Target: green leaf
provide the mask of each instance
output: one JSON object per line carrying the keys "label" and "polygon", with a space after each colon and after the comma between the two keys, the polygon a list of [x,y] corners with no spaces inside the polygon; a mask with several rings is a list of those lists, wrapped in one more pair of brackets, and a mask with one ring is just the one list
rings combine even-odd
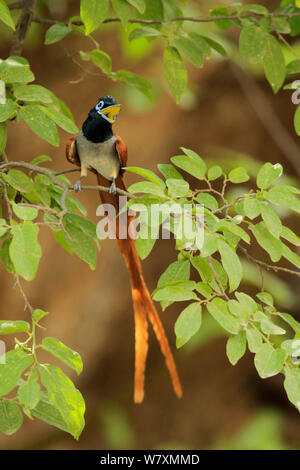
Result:
{"label": "green leaf", "polygon": [[19,219],[26,220],[34,220],[38,215],[38,211],[36,208],[32,207],[24,207],[13,202],[12,207],[15,214]]}
{"label": "green leaf", "polygon": [[189,195],[190,191],[188,182],[187,182],[182,179],[168,179],[167,178],[166,183],[168,187],[168,192],[169,196],[174,198],[183,197]]}
{"label": "green leaf", "polygon": [[182,37],[177,37],[171,42],[172,46],[176,48],[179,52],[183,56],[196,67],[203,67],[204,57],[203,48],[199,47],[199,44],[188,37],[180,36]]}
{"label": "green leaf", "polygon": [[62,23],[58,23],[51,26],[50,27],[46,32],[45,38],[45,42],[43,42],[47,45],[55,43],[61,40],[67,36],[71,31],[69,27]]}
{"label": "green leaf", "polygon": [[16,386],[23,373],[33,362],[33,356],[24,352],[24,351],[19,349],[15,349],[6,353],[5,357],[6,363],[4,364],[0,364],[0,396],[6,395],[13,390]]}
{"label": "green leaf", "polygon": [[40,386],[38,382],[38,377],[36,369],[33,369],[30,374],[27,382],[23,382],[18,390],[18,399],[20,403],[25,409],[30,410],[36,407],[36,406],[40,400],[41,394]]}
{"label": "green leaf", "polygon": [[263,343],[262,341],[262,337],[260,333],[257,329],[255,329],[252,327],[248,326],[246,331],[246,335],[248,343],[249,350],[253,353],[257,353],[261,348]]}
{"label": "green leaf", "polygon": [[292,74],[296,74],[300,73],[300,62],[298,59],[290,62],[286,65],[286,69],[287,75]]}
{"label": "green leaf", "polygon": [[245,353],[246,351],[246,336],[245,331],[241,331],[237,334],[229,337],[226,344],[226,353],[229,360],[232,365],[236,365],[237,363]]}
{"label": "green leaf", "polygon": [[81,229],[74,225],[69,222],[68,219],[64,220],[64,224],[67,231],[71,239],[68,239],[68,243],[74,252],[78,257],[84,261],[89,264],[90,268],[94,270],[96,266],[96,262],[97,256],[96,248],[94,244],[90,239]]}
{"label": "green leaf", "polygon": [[33,72],[29,68],[28,64],[21,63],[12,58],[6,59],[5,64],[7,66],[0,70],[0,78],[5,82],[10,84],[13,83],[27,83],[33,81],[35,78]]}
{"label": "green leaf", "polygon": [[170,164],[158,164],[157,166],[159,170],[166,180],[169,179],[181,179],[182,181],[183,177],[182,176],[174,166]]}
{"label": "green leaf", "polygon": [[244,199],[243,204],[243,209],[245,213],[246,216],[252,220],[260,215],[261,211],[260,205],[259,201],[256,198],[248,197]]}
{"label": "green leaf", "polygon": [[152,86],[150,82],[144,78],[131,72],[124,70],[120,70],[115,73],[112,74],[111,77],[113,80],[118,81],[129,86],[132,86],[136,88],[147,97],[152,101]]}
{"label": "green leaf", "polygon": [[242,13],[248,11],[261,15],[269,16],[268,15],[269,13],[267,8],[261,5],[257,4],[247,4],[241,8],[240,13]]}
{"label": "green leaf", "polygon": [[17,100],[26,101],[36,101],[46,103],[51,103],[52,101],[51,95],[49,91],[45,88],[43,86],[37,85],[20,85],[15,89],[14,94]]}
{"label": "green leaf", "polygon": [[15,270],[12,262],[10,258],[9,252],[9,248],[12,239],[6,239],[2,244],[0,255],[3,262],[7,271],[11,273],[15,273]]}
{"label": "green leaf", "polygon": [[4,23],[14,31],[15,31],[15,25],[13,20],[9,9],[4,0],[0,0],[0,18],[3,23]]}
{"label": "green leaf", "polygon": [[[138,238],[136,240],[136,246],[139,257],[143,260],[144,259],[149,255],[153,248],[155,244],[157,238],[151,234],[151,230],[156,230],[157,233],[159,228],[160,227],[153,227],[145,225],[141,228]],[[143,234],[147,234],[146,238]]]}
{"label": "green leaf", "polygon": [[176,347],[179,348],[183,346],[199,329],[201,327],[202,315],[201,316],[202,310],[200,303],[196,302],[191,304],[182,311],[177,319],[175,323]]}
{"label": "green leaf", "polygon": [[33,319],[34,317],[35,322],[39,322],[42,318],[49,314],[49,312],[44,311],[41,309],[35,309],[33,315]]}
{"label": "green leaf", "polygon": [[22,171],[13,169],[14,170],[10,170],[7,174],[2,174],[2,177],[7,183],[18,191],[26,193],[31,192],[33,189],[33,184],[31,179]]}
{"label": "green leaf", "polygon": [[201,36],[207,43],[209,47],[213,49],[217,52],[224,57],[227,57],[227,53],[223,46],[219,43],[212,39],[206,36],[201,35]]}
{"label": "green leaf", "polygon": [[286,334],[286,330],[283,329],[276,325],[271,321],[267,319],[263,319],[260,324],[261,324],[261,331],[267,335],[281,335]]}
{"label": "green leaf", "polygon": [[39,106],[39,109],[43,111],[47,117],[48,117],[53,121],[59,126],[67,132],[72,133],[77,133],[79,130],[73,121],[62,113],[57,111],[52,108],[46,108],[42,106]]}
{"label": "green leaf", "polygon": [[294,125],[297,135],[300,135],[300,106],[297,106],[294,117]]}
{"label": "green leaf", "polygon": [[37,237],[38,236],[39,228],[30,222],[23,222],[25,223],[14,225],[12,226],[11,230],[13,238],[9,248],[9,254],[15,268],[16,272],[26,280],[30,280],[34,279],[42,253]]}
{"label": "green leaf", "polygon": [[236,168],[231,171],[230,172],[228,177],[231,182],[236,184],[238,183],[242,183],[248,181],[250,178],[245,168],[241,167],[237,167],[239,168]]}
{"label": "green leaf", "polygon": [[15,115],[16,109],[15,103],[10,99],[8,99],[5,104],[0,104],[0,122],[4,122],[4,121],[8,120]]}
{"label": "green leaf", "polygon": [[288,227],[282,226],[282,228],[281,237],[288,241],[294,245],[296,246],[300,246],[300,237],[299,237],[290,229]]}
{"label": "green leaf", "polygon": [[177,103],[180,101],[185,90],[187,85],[187,72],[183,61],[177,49],[173,47],[169,46],[164,50],[164,75],[168,83],[170,89]]}
{"label": "green leaf", "polygon": [[[218,6],[212,10],[211,10],[210,14],[212,17],[215,16],[224,16],[229,15],[228,9],[224,6],[220,5],[221,6]],[[230,20],[224,19],[220,20],[222,19],[218,20],[216,20],[215,23],[219,28],[223,30],[227,29],[232,25],[232,21]]]}
{"label": "green leaf", "polygon": [[126,167],[126,171],[130,171],[131,172],[139,175],[158,185],[159,185],[163,188],[165,188],[165,184],[164,181],[153,172],[150,170],[138,167],[132,166],[128,166],[130,167]]}
{"label": "green leaf", "polygon": [[52,337],[47,337],[42,340],[41,347],[47,351],[77,372],[78,376],[82,371],[83,365],[82,360],[79,354],[70,348],[66,346],[56,338]]}
{"label": "green leaf", "polygon": [[273,298],[271,294],[267,292],[262,292],[257,294],[256,293],[256,297],[262,302],[269,306],[273,307],[274,303],[274,302]]}
{"label": "green leaf", "polygon": [[239,226],[235,224],[237,223],[226,221],[227,220],[222,220],[218,223],[217,227],[217,231],[228,231],[233,234],[245,241],[245,242],[249,244],[250,243],[250,239],[249,235]]}
{"label": "green leaf", "polygon": [[67,220],[74,225],[75,225],[81,229],[84,233],[95,240],[97,240],[96,227],[96,225],[91,221],[79,215],[75,214],[66,214],[65,219]]}
{"label": "green leaf", "polygon": [[265,56],[267,45],[267,41],[268,35],[261,28],[257,26],[252,25],[245,28],[241,31],[239,42],[239,49],[242,56],[246,61],[252,64],[256,64],[261,62]]}
{"label": "green leaf", "polygon": [[258,306],[256,302],[248,295],[242,292],[235,292],[235,296],[238,300],[239,302],[242,306],[247,312],[249,316],[256,312],[258,310]]}
{"label": "green leaf", "polygon": [[281,241],[274,237],[269,231],[266,226],[264,222],[260,222],[254,226],[250,226],[249,228],[252,232],[256,239],[258,243],[269,255],[272,261],[275,262],[279,261],[282,255],[283,247]]}
{"label": "green leaf", "polygon": [[242,279],[243,275],[243,270],[239,258],[235,252],[226,242],[222,240],[218,240],[218,248],[221,256],[222,264],[227,274],[229,279],[230,291],[231,292],[237,289]]}
{"label": "green leaf", "polygon": [[28,322],[19,320],[15,321],[9,320],[0,320],[0,334],[8,334],[20,332],[27,332],[30,330],[30,326]]}
{"label": "green leaf", "polygon": [[189,280],[190,276],[190,264],[188,260],[179,260],[171,263],[161,275],[156,286],[160,288],[174,281],[185,281]]}
{"label": "green leaf", "polygon": [[208,174],[208,179],[211,181],[213,181],[217,179],[221,176],[222,176],[223,172],[222,168],[220,166],[216,165],[215,165],[210,168],[209,167]]}
{"label": "green leaf", "polygon": [[295,253],[288,247],[284,245],[283,244],[283,248],[282,253],[283,257],[287,259],[289,262],[293,264],[300,269],[300,257]]}
{"label": "green leaf", "polygon": [[84,426],[84,420],[85,404],[81,394],[75,387],[71,380],[56,366],[43,364],[38,366],[43,386],[47,389],[49,401],[60,413],[67,426],[69,433],[73,435],[78,440]]}
{"label": "green leaf", "polygon": [[[19,408],[16,403],[11,400],[7,399],[0,399],[0,431],[7,435],[11,435],[18,431],[22,425],[23,421],[23,417],[21,412]],[[1,3],[0,5],[0,15],[1,13]]]}
{"label": "green leaf", "polygon": [[196,269],[201,277],[202,281],[209,283],[213,282],[213,274],[207,261],[207,260],[203,258],[199,255],[200,256],[194,256],[191,258],[191,262],[192,266]]}
{"label": "green leaf", "polygon": [[295,332],[296,334],[300,336],[300,323],[295,320],[292,315],[291,315],[287,313],[282,313],[278,312],[278,315],[287,323],[288,323]]}
{"label": "green leaf", "polygon": [[216,298],[206,305],[209,312],[222,327],[223,328],[230,333],[235,334],[239,332],[240,328],[240,324],[237,318],[233,317],[229,312],[227,304],[222,298]]}
{"label": "green leaf", "polygon": [[161,185],[158,184],[150,181],[145,181],[141,182],[135,183],[129,186],[128,191],[129,192],[133,194],[140,193],[145,193],[154,194],[160,196],[165,197],[164,191]]}
{"label": "green leaf", "polygon": [[197,295],[191,290],[195,287],[195,283],[192,281],[183,281],[181,282],[177,282],[173,284],[166,285],[160,288],[156,289],[153,295],[153,299],[157,301],[171,301],[173,302],[178,301],[193,300],[197,300]]}
{"label": "green leaf", "polygon": [[171,158],[172,163],[186,172],[199,179],[202,180],[205,178],[206,166],[205,168],[202,162],[204,161],[199,157],[199,160],[197,161],[193,158],[187,155],[179,155]]}
{"label": "green leaf", "polygon": [[80,5],[80,16],[85,26],[85,34],[88,35],[98,28],[103,21],[108,17],[109,7],[109,0],[81,0]]}
{"label": "green leaf", "polygon": [[278,163],[274,165],[270,164],[272,163],[266,162],[260,169],[257,176],[257,186],[261,189],[266,189],[275,181],[282,175],[282,165]]}
{"label": "green leaf", "polygon": [[295,368],[291,369],[286,369],[285,372],[285,376],[284,387],[288,397],[288,398],[292,404],[293,403],[296,408],[300,411],[300,369],[298,368]]}
{"label": "green leaf", "polygon": [[284,364],[285,357],[285,353],[282,349],[278,348],[279,349],[275,349],[270,345],[266,343],[258,350],[259,351],[255,354],[254,363],[258,373],[261,378],[267,378],[276,375],[281,372]]}
{"label": "green leaf", "polygon": [[37,157],[36,156],[33,160],[32,159],[30,163],[33,165],[37,165],[44,162],[48,161],[52,161],[51,157],[50,157],[46,155],[41,155]]}
{"label": "green leaf", "polygon": [[131,32],[128,39],[130,40],[128,41],[133,41],[133,40],[142,38],[147,37],[153,37],[160,36],[160,31],[154,28],[146,26],[145,27],[141,26],[140,26],[131,31]]}
{"label": "green leaf", "polygon": [[269,191],[264,194],[265,198],[272,203],[277,205],[286,207],[300,214],[300,202],[290,189],[290,188],[286,186],[280,185],[270,189]]}
{"label": "green leaf", "polygon": [[7,127],[6,122],[1,122],[0,125],[0,157],[4,152],[6,147],[7,139]]}
{"label": "green leaf", "polygon": [[214,211],[215,210],[217,210],[219,206],[217,201],[211,194],[203,193],[199,193],[196,197],[196,201],[199,203],[205,205],[203,206]]}
{"label": "green leaf", "polygon": [[143,14],[145,11],[146,6],[145,1],[146,0],[128,0],[128,4],[129,3],[136,8],[139,12],[139,13]]}
{"label": "green leaf", "polygon": [[120,17],[123,27],[126,29],[128,21],[129,17],[130,19],[131,12],[130,8],[126,0],[112,0],[112,4],[113,8],[116,13],[117,16]]}
{"label": "green leaf", "polygon": [[[92,60],[94,64],[98,67],[106,74],[110,74],[111,72],[112,66],[111,59],[109,55],[103,51],[98,49],[96,49],[88,53],[84,53],[88,58]],[[83,57],[81,53],[81,57],[84,61]]]}
{"label": "green leaf", "polygon": [[19,112],[20,117],[26,122],[33,132],[46,141],[51,144],[55,146],[59,146],[59,138],[57,130],[55,125],[52,119],[46,115],[41,108],[37,105],[28,105],[21,108]]}
{"label": "green leaf", "polygon": [[265,204],[261,203],[261,214],[267,228],[272,235],[278,239],[281,234],[282,230],[282,224],[280,219],[274,210],[269,206]]}
{"label": "green leaf", "polygon": [[272,36],[268,34],[268,39],[266,45],[266,52],[264,56],[263,63],[264,67],[265,75],[271,86],[274,92],[277,93],[284,81],[286,76],[285,59],[280,45],[278,41]]}
{"label": "green leaf", "polygon": [[43,392],[41,393],[42,398],[34,409],[31,410],[31,414],[37,418],[45,422],[50,425],[54,426],[68,433],[67,425],[63,419],[58,409],[49,402],[47,395],[47,393]]}

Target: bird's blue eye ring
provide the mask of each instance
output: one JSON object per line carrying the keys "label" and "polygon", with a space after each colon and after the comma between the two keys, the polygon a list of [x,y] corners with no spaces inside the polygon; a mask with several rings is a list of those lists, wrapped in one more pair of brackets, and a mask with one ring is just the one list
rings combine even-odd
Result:
{"label": "bird's blue eye ring", "polygon": [[95,108],[98,112],[102,109],[104,105],[104,101],[102,100],[98,101],[100,102],[95,106]]}

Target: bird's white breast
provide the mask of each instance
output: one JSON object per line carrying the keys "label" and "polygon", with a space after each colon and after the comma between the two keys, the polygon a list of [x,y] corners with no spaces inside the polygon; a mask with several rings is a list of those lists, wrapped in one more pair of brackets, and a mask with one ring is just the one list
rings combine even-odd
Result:
{"label": "bird's white breast", "polygon": [[96,143],[89,141],[84,135],[82,131],[76,136],[77,151],[82,165],[83,165],[88,169],[93,169],[109,180],[116,178],[119,174],[121,166],[115,144],[116,142],[116,137],[114,136],[104,142]]}

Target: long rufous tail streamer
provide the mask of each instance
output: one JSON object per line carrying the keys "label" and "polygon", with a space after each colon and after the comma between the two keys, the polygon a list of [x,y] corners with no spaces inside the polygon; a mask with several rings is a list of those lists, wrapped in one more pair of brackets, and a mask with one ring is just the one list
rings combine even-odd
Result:
{"label": "long rufous tail streamer", "polygon": [[[151,323],[163,354],[169,371],[175,393],[180,398],[182,395],[182,390],[176,367],[163,326],[160,319],[144,280],[140,260],[136,249],[135,240],[130,238],[120,239],[117,227],[116,234],[119,249],[123,256],[130,274],[134,310],[135,328],[135,367],[134,390],[134,402],[139,403],[143,402],[144,394],[145,371],[148,349],[148,318]],[[112,203],[119,214],[119,198],[118,194],[114,195],[104,191],[100,191],[100,196],[103,203]],[[109,186],[110,182],[103,178],[101,175],[97,174],[98,184],[104,186]],[[117,187],[126,191],[126,187],[122,177],[119,177],[116,182]],[[128,225],[132,218],[128,217]]]}

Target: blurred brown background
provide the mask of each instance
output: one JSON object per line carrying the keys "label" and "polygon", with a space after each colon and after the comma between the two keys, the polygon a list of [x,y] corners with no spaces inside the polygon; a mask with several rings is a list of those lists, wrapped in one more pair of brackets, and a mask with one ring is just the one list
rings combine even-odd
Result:
{"label": "blurred brown background", "polygon": [[[287,401],[280,378],[260,380],[254,368],[252,355],[248,352],[236,367],[232,367],[225,356],[225,337],[209,325],[194,344],[175,352],[174,323],[183,306],[181,302],[160,313],[174,352],[185,395],[180,402],[174,396],[162,356],[152,334],[146,376],[146,398],[142,405],[133,405],[134,324],[128,274],[114,241],[105,241],[102,245],[96,270],[92,272],[85,263],[63,251],[55,242],[49,230],[42,228],[39,238],[44,251],[36,280],[30,283],[22,282],[32,304],[51,312],[44,322],[49,336],[55,336],[81,354],[85,369],[79,378],[72,376],[87,401],[86,426],[78,442],[64,433],[36,420],[32,422],[26,417],[23,428],[11,438],[0,434],[0,449],[38,449],[191,448],[239,447],[246,443],[255,448],[300,448],[300,416]],[[23,54],[30,62],[38,83],[50,89],[69,106],[79,127],[99,97],[105,94],[114,94],[124,105],[116,125],[117,132],[126,140],[129,150],[129,164],[156,170],[156,163],[168,162],[170,157],[180,152],[179,146],[192,148],[205,158],[237,159],[242,154],[251,155],[261,162],[283,163],[286,174],[296,175],[300,168],[291,163],[298,144],[293,125],[294,106],[291,102],[290,91],[282,91],[275,97],[263,77],[251,78],[251,92],[242,89],[243,76],[239,78],[227,61],[213,58],[200,70],[189,67],[190,91],[181,106],[176,106],[162,81],[162,51],[157,45],[137,59],[138,52],[127,50],[122,42],[118,26],[104,26],[97,36],[101,47],[112,56],[114,70],[125,68],[153,79],[157,87],[158,98],[154,106],[148,106],[141,97],[114,84],[92,67],[93,74],[84,74],[68,55],[79,49],[90,50],[91,43],[74,34],[58,45],[42,46],[45,27],[34,25]],[[29,161],[39,154],[51,155],[54,169],[70,168],[64,157],[64,148],[68,135],[61,131],[61,147],[54,148],[34,135],[25,124],[9,125],[8,159]],[[11,278],[1,265],[0,277],[1,319],[28,319],[28,312],[23,313],[23,301]],[[158,277],[176,256],[173,242],[159,241],[148,259],[142,263],[150,291],[155,288]],[[40,10],[44,16],[65,19],[78,11],[78,1],[51,2]],[[282,307],[300,319],[298,304],[299,281],[283,277],[287,285]],[[88,217],[96,222],[95,212],[99,201],[95,192],[84,191],[78,196],[88,209]],[[263,99],[262,105],[273,107],[268,130],[253,107],[253,98],[261,100],[260,91]],[[10,37],[3,35],[0,47],[2,57],[7,57]],[[216,3],[211,1],[195,1],[204,15]],[[221,35],[236,44],[237,31],[233,28]],[[274,9],[280,5],[279,1],[258,2]],[[299,229],[299,220],[289,217],[290,228]],[[272,124],[274,119],[283,125],[282,136]],[[255,162],[248,161],[253,175],[256,170]],[[136,179],[129,173],[125,178],[128,183]],[[244,290],[252,289],[245,283]],[[92,174],[88,181],[95,182]]]}

